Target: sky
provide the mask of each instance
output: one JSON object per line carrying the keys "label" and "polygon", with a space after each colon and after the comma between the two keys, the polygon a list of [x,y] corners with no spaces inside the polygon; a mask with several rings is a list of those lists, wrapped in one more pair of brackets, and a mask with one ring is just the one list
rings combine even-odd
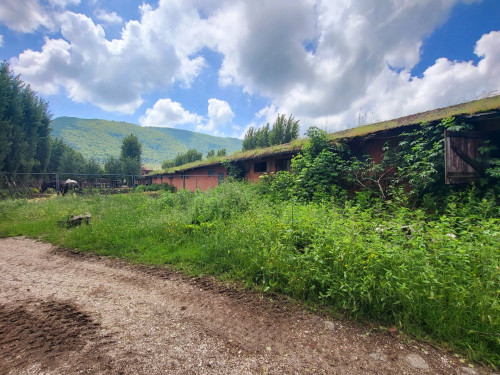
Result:
{"label": "sky", "polygon": [[335,131],[443,107],[500,93],[500,0],[154,0],[1,0],[0,5],[0,59],[8,62],[12,71],[48,101],[53,117],[70,116],[131,122],[144,126],[175,127],[219,136],[242,137],[247,129],[274,122],[278,114],[292,115],[300,121],[302,133],[310,126],[317,126],[328,131]]}

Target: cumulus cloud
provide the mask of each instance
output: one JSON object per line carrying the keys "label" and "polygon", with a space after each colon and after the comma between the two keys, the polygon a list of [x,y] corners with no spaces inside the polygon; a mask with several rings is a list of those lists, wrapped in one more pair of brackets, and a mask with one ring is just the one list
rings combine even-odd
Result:
{"label": "cumulus cloud", "polygon": [[168,98],[164,98],[157,101],[152,107],[147,109],[144,116],[139,119],[141,126],[173,127],[182,128],[199,131],[216,135],[227,135],[227,124],[231,127],[234,114],[228,102],[214,98],[208,100],[207,116],[201,116],[195,113],[192,113],[184,109],[181,103],[175,102]]}
{"label": "cumulus cloud", "polygon": [[25,33],[33,32],[41,26],[50,27],[52,24],[50,17],[44,8],[39,4],[38,0],[26,0],[22,1],[16,0],[3,0],[0,3],[0,22],[5,24],[9,28],[13,30]]}
{"label": "cumulus cloud", "polygon": [[[73,101],[91,103],[105,110],[133,113],[142,105],[144,95],[154,92],[165,92],[175,84],[189,90],[208,62],[201,56],[205,48],[221,53],[222,63],[218,70],[218,81],[221,86],[235,86],[247,93],[266,98],[269,102],[255,117],[260,122],[273,122],[277,112],[291,114],[305,127],[313,124],[333,130],[352,126],[359,122],[380,120],[451,104],[461,98],[472,99],[482,91],[499,90],[500,44],[498,31],[483,35],[474,48],[480,62],[450,61],[444,57],[428,68],[421,77],[411,77],[412,68],[420,61],[423,40],[447,19],[453,6],[461,2],[470,3],[480,0],[378,0],[309,0],[256,2],[251,0],[160,0],[156,7],[145,3],[139,7],[140,19],[126,22],[119,38],[111,40],[107,38],[104,29],[85,15],[65,12],[53,18],[62,33],[62,39],[47,38],[40,51],[27,50],[11,61],[12,68],[42,94],[59,92],[62,88]],[[222,132],[222,127],[233,126],[234,113],[229,103],[213,98],[208,101],[208,113],[201,117],[184,110],[181,104],[165,99],[160,100],[142,117],[143,124],[166,123],[177,118],[178,125],[193,124],[199,131]],[[32,31],[46,23],[44,13],[36,0],[25,0],[21,8],[18,0],[4,0],[0,6],[0,20],[15,30]],[[104,22],[118,21],[118,14],[102,12],[95,15]],[[78,0],[51,0],[68,4]],[[16,14],[11,17],[3,16],[8,11]]]}
{"label": "cumulus cloud", "polygon": [[[240,85],[244,91],[267,96],[272,103],[262,111],[275,107],[279,113],[292,113],[303,120],[301,125],[314,124],[334,130],[354,125],[356,121],[374,121],[435,107],[437,103],[449,104],[453,97],[473,96],[472,86],[499,89],[495,73],[499,63],[492,48],[475,47],[479,56],[486,56],[477,67],[469,62],[450,62],[445,59],[437,62],[422,80],[410,75],[412,68],[419,62],[423,40],[448,18],[450,9],[461,0],[379,1],[364,0],[314,1],[303,0],[294,3],[278,1],[264,5],[249,1],[224,4],[207,22],[207,44],[225,56],[219,74],[220,83],[224,85]],[[466,83],[465,77],[480,73],[482,78],[473,85]],[[463,1],[470,4],[475,0]]]}
{"label": "cumulus cloud", "polygon": [[199,56],[192,56],[193,51],[180,42],[192,17],[198,17],[197,13],[182,15],[183,1],[161,1],[159,8],[154,10],[148,5],[141,6],[142,16],[140,21],[133,20],[126,23],[120,39],[107,40],[103,27],[95,24],[87,15],[64,12],[57,18],[63,39],[46,39],[41,51],[28,50],[11,60],[12,68],[42,94],[53,93],[59,88],[63,88],[74,101],[91,103],[105,110],[131,114],[143,103],[143,94],[158,89],[164,89],[177,82],[188,87],[204,65],[204,59]]}
{"label": "cumulus cloud", "polygon": [[175,102],[168,98],[164,99],[161,99],[156,102],[153,107],[146,110],[145,115],[140,118],[140,124],[144,126],[167,127],[179,127],[179,125],[194,125],[199,123],[202,121],[202,117],[185,110],[179,102]]}
{"label": "cumulus cloud", "polygon": [[231,123],[232,119],[234,118],[234,114],[228,102],[218,99],[212,98],[208,100],[208,104],[207,121],[198,125],[196,128],[197,131],[208,132],[208,133],[221,135],[224,133],[221,128],[222,127]]}
{"label": "cumulus cloud", "polygon": [[49,3],[54,7],[58,7],[62,9],[66,8],[68,6],[74,5],[78,5],[80,4],[80,0],[49,0]]}
{"label": "cumulus cloud", "polygon": [[94,12],[95,17],[99,20],[105,23],[110,24],[115,24],[122,23],[123,19],[115,12],[108,12],[102,9],[99,9]]}

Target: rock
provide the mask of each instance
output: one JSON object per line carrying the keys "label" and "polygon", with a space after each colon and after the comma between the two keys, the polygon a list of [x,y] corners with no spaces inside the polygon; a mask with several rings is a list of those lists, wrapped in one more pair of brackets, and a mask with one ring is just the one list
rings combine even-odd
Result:
{"label": "rock", "polygon": [[417,354],[408,354],[405,359],[408,364],[412,367],[417,369],[421,369],[425,370],[429,369],[429,365],[427,363],[422,357]]}
{"label": "rock", "polygon": [[72,216],[67,219],[62,221],[58,221],[58,225],[61,227],[71,228],[72,227],[78,226],[84,224],[90,224],[91,216],[91,214],[87,212],[88,213]]}
{"label": "rock", "polygon": [[334,323],[331,321],[324,321],[325,328],[327,328],[329,330],[335,330],[335,323]]}
{"label": "rock", "polygon": [[471,375],[476,375],[478,374],[477,371],[471,368],[467,367],[462,367],[461,370],[462,370],[464,374]]}
{"label": "rock", "polygon": [[376,352],[369,354],[369,358],[370,356],[372,359],[384,362],[387,362],[387,357],[384,353],[379,350],[376,351]]}

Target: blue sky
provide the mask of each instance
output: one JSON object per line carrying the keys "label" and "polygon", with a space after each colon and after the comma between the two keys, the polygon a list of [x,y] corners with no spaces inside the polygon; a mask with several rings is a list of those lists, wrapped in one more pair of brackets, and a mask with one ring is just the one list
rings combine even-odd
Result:
{"label": "blue sky", "polygon": [[273,122],[278,113],[293,114],[304,130],[313,125],[332,131],[402,116],[498,93],[500,89],[500,0],[260,0],[163,0],[157,1],[107,0],[3,0],[0,4],[0,59],[8,61],[12,70],[48,101],[54,117],[71,116],[133,122],[145,126],[168,126],[224,136],[242,136],[248,127]]}

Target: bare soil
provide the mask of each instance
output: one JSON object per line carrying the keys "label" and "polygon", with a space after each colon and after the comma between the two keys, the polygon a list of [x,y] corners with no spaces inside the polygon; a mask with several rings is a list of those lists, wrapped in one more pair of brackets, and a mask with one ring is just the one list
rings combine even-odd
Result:
{"label": "bare soil", "polygon": [[371,327],[314,314],[282,297],[265,297],[253,292],[245,291],[204,278],[189,278],[164,268],[132,265],[120,261],[57,249],[45,243],[23,238],[0,239],[0,374],[308,374],[490,374],[489,369],[476,366],[472,368],[451,353],[406,339],[394,331],[375,330]]}

